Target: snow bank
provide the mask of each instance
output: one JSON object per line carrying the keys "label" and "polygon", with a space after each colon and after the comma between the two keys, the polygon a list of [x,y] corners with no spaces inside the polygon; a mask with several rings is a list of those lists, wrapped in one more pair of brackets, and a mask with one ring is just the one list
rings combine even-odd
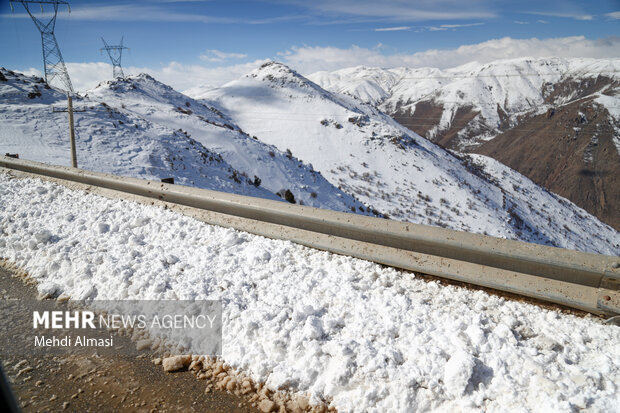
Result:
{"label": "snow bank", "polygon": [[338,411],[402,412],[439,410],[534,411],[567,411],[587,408],[593,411],[616,411],[620,403],[620,329],[591,318],[581,318],[469,290],[418,280],[411,274],[355,259],[205,224],[164,209],[104,198],[34,179],[16,179],[0,173],[0,254],[25,269],[38,283],[39,291],[95,299],[222,299],[224,314],[223,359],[273,388],[290,388],[329,400]]}

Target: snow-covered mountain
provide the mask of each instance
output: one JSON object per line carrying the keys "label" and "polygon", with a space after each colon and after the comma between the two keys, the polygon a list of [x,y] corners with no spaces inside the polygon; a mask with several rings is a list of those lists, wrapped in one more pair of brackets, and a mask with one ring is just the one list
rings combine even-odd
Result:
{"label": "snow-covered mountain", "polygon": [[[328,90],[339,93],[345,93],[377,106],[386,113],[394,117],[406,126],[431,140],[456,149],[467,149],[478,146],[505,130],[521,122],[524,115],[540,114],[571,101],[595,93],[617,95],[619,84],[620,59],[600,59],[520,58],[483,64],[471,63],[451,69],[441,70],[434,68],[401,68],[389,69],[357,67],[331,72],[320,72],[309,75],[310,79]],[[600,103],[617,109],[617,103],[602,99]]]}
{"label": "snow-covered mountain", "polygon": [[253,182],[256,176],[261,182],[260,186],[283,197],[288,189],[297,203],[342,211],[355,211],[359,213],[371,214],[364,205],[327,182],[311,165],[307,165],[290,155],[279,150],[275,146],[266,144],[247,134],[215,108],[199,102],[144,74],[125,79],[105,82],[85,94],[89,98],[106,103],[111,106],[127,110],[155,124],[161,124],[187,134],[206,147],[218,153],[235,168],[239,170]]}
{"label": "snow-covered mountain", "polygon": [[[371,209],[336,188],[311,167],[273,147],[260,142],[246,134],[215,110],[177,92],[147,75],[139,75],[128,79],[104,82],[85,96],[74,98],[74,107],[81,111],[75,114],[79,166],[86,169],[151,179],[173,176],[177,183],[211,189],[278,200],[282,198],[299,203],[342,211],[372,214]],[[53,112],[52,106],[66,109],[66,96],[53,89],[49,89],[43,80],[0,69],[0,152],[19,153],[22,158],[65,165],[69,164],[67,113]]]}
{"label": "snow-covered mountain", "polygon": [[[75,113],[76,142],[79,167],[86,169],[148,179],[157,179],[173,176],[178,183],[211,189],[270,198],[278,198],[264,188],[258,188],[244,180],[235,181],[229,177],[239,173],[218,154],[206,148],[183,132],[150,122],[125,110],[119,110],[104,103],[76,97],[74,101],[74,109],[84,111]],[[21,158],[63,165],[70,165],[67,112],[54,112],[54,108],[66,110],[66,97],[63,93],[48,87],[42,80],[1,69],[0,89],[0,152],[18,153]]]}
{"label": "snow-covered mountain", "polygon": [[615,228],[620,229],[620,112],[620,59],[598,59],[522,58],[494,62],[482,65],[474,63],[448,70],[426,68],[416,69],[405,68],[391,69],[356,67],[331,73],[323,72],[313,74],[309,77],[330,91],[348,94],[376,105],[406,127],[443,146],[461,151],[475,152],[490,156],[526,175],[537,183],[569,199]]}
{"label": "snow-covered mountain", "polygon": [[371,105],[350,96],[328,92],[282,64],[271,61],[247,75],[220,88],[208,91],[194,97],[219,109],[249,133],[314,165],[330,182],[364,202],[374,205],[378,210],[396,219],[569,248],[615,254],[619,252],[620,234],[568,201],[541,188],[523,176],[486,157],[478,156],[464,156],[460,158],[417,135]]}

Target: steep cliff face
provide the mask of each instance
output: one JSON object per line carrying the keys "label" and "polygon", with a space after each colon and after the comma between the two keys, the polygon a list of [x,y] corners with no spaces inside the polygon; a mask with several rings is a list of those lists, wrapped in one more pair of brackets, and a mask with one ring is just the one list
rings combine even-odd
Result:
{"label": "steep cliff face", "polygon": [[620,123],[611,116],[607,108],[595,99],[586,98],[552,109],[544,115],[534,116],[479,147],[474,151],[494,158],[527,176],[535,182],[571,200],[616,229],[620,229],[620,157],[617,146],[617,134],[620,127]]}

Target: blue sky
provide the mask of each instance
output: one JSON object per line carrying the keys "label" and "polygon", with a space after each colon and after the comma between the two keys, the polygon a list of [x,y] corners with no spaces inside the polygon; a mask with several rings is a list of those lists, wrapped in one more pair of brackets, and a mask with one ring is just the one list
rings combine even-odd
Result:
{"label": "blue sky", "polygon": [[[132,49],[123,56],[123,65],[128,72],[148,71],[180,89],[200,83],[219,84],[246,72],[266,59],[281,60],[304,73],[364,64],[376,66],[421,65],[448,67],[474,60],[480,61],[530,54],[600,57],[620,57],[620,0],[577,1],[524,1],[456,0],[378,1],[361,0],[181,1],[176,0],[71,1],[71,14],[62,6],[56,29],[56,35],[75,84],[89,86],[108,72],[107,57],[100,54],[101,35],[114,44],[124,35],[125,44]],[[0,8],[0,66],[35,74],[43,69],[39,34],[20,3],[13,3],[15,11],[11,12],[8,1],[4,0]],[[34,6],[35,15],[41,16],[39,6]]]}

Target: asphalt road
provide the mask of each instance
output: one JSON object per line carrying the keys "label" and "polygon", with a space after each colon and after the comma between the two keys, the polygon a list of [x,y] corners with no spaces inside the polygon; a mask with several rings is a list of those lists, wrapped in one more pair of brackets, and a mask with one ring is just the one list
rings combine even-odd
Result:
{"label": "asphalt road", "polygon": [[[18,403],[24,412],[45,412],[54,411],[77,412],[259,412],[242,398],[230,393],[215,390],[205,393],[205,383],[199,380],[190,372],[165,373],[161,367],[153,364],[151,355],[144,353],[136,357],[126,356],[59,355],[4,355],[1,361],[7,375],[12,383],[12,388]],[[27,285],[22,279],[14,277],[12,273],[0,267],[0,295],[5,299],[35,299],[38,293],[33,285]],[[5,323],[0,333],[10,338],[24,331],[12,331],[11,328],[29,329],[32,321],[26,313],[10,314],[12,323]],[[127,345],[133,345],[128,337],[115,335],[114,341]],[[5,328],[9,324],[14,327]]]}

